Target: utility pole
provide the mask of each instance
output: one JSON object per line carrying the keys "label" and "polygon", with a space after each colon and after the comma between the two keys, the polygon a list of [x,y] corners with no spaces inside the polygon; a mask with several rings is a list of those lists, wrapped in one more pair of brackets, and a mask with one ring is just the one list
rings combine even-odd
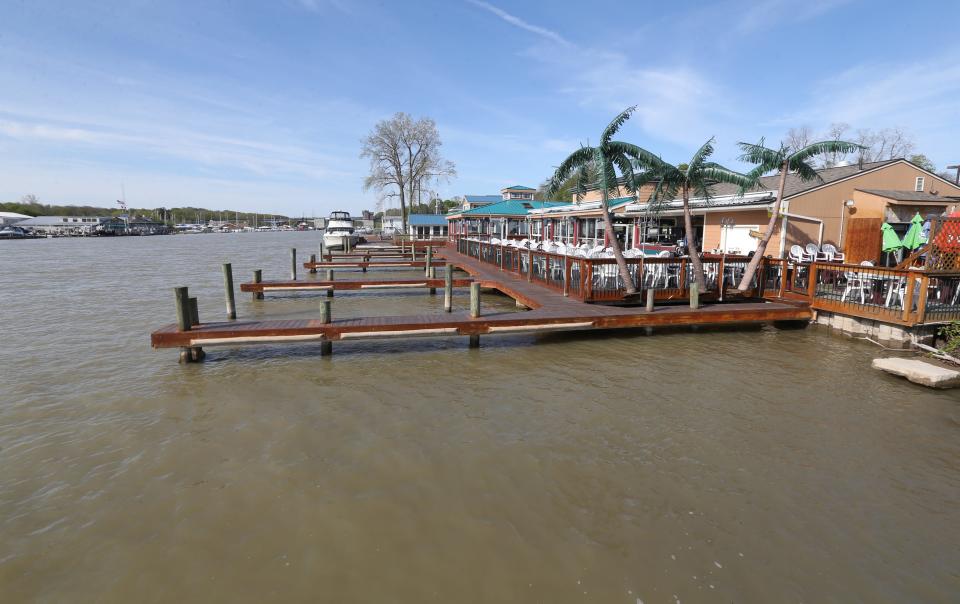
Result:
{"label": "utility pole", "polygon": [[956,165],[948,165],[947,168],[949,170],[951,169],[956,170],[955,183],[956,184],[960,185],[960,164]]}

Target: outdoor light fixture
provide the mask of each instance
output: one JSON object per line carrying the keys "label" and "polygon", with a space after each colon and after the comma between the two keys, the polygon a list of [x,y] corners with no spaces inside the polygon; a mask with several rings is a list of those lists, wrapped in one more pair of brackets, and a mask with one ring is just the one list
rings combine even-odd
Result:
{"label": "outdoor light fixture", "polygon": [[844,201],[844,205],[847,207],[853,207],[855,204],[854,200],[850,199]]}

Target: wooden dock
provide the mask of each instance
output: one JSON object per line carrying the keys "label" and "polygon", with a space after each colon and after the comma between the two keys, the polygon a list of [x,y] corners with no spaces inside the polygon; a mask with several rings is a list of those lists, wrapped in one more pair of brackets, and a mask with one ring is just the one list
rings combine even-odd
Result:
{"label": "wooden dock", "polygon": [[[394,289],[416,289],[420,288],[441,289],[445,286],[444,278],[424,278],[422,279],[380,279],[358,280],[299,280],[248,282],[240,284],[240,291],[250,293],[260,293],[298,291],[324,291]],[[459,288],[468,287],[473,279],[453,279],[453,287]]]}
{"label": "wooden dock", "polygon": [[[808,321],[812,315],[807,303],[781,299],[732,303],[707,304],[695,309],[687,305],[660,306],[649,312],[642,308],[606,306],[581,302],[447,248],[437,252],[446,261],[467,272],[480,287],[497,289],[532,310],[524,312],[505,312],[476,316],[464,312],[427,315],[372,317],[335,320],[281,320],[198,323],[183,331],[178,324],[167,325],[150,335],[154,348],[190,348],[197,350],[206,346],[308,342],[330,342],[365,339],[409,337],[470,336],[473,345],[481,335],[538,332],[718,324],[743,324],[780,321]],[[294,288],[324,287],[321,281],[302,281],[303,285],[285,285]],[[308,263],[320,268],[345,267],[339,263]],[[442,288],[442,279],[415,280],[429,287],[433,280]],[[257,284],[262,288],[270,286],[268,282]],[[334,287],[343,282],[332,281]]]}
{"label": "wooden dock", "polygon": [[[329,261],[307,262],[303,263],[303,268],[311,270],[328,269],[360,268],[365,271],[370,269],[383,268],[426,268],[426,261],[418,260],[417,261],[405,260],[364,261],[349,261],[345,262]],[[442,267],[446,265],[445,261],[434,259],[429,266]]]}

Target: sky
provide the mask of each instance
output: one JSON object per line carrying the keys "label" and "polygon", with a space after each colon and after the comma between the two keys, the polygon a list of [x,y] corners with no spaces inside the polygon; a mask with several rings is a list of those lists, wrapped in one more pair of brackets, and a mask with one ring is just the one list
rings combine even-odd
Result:
{"label": "sky", "polygon": [[595,140],[612,117],[631,104],[638,110],[618,135],[677,164],[688,158],[709,136],[717,137],[715,160],[739,170],[737,141],[779,141],[790,127],[806,125],[818,132],[839,121],[857,128],[903,127],[938,168],[960,161],[960,43],[956,34],[954,1],[776,0],[587,2],[479,0],[208,0],[203,2],[130,0],[0,0],[0,201],[14,201],[33,193],[46,203],[113,206],[122,194],[133,207],[197,206],[292,215],[326,215],[333,210],[376,209],[379,196],[361,187],[369,165],[359,157],[360,141],[376,123],[400,111],[436,120],[446,158],[456,163],[457,177],[432,188],[444,198],[466,194],[494,194],[507,185],[538,186],[573,149]]}

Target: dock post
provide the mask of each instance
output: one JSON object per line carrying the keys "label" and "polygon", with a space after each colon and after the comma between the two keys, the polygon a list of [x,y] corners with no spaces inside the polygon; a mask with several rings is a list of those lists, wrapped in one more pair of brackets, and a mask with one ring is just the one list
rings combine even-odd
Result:
{"label": "dock post", "polygon": [[291,257],[291,280],[297,280],[297,268],[296,257],[297,255],[296,248],[292,248],[290,253]]}
{"label": "dock post", "polygon": [[569,295],[569,280],[571,272],[570,269],[570,259],[568,255],[564,255],[563,264],[564,262],[563,271],[563,296],[568,297]]}
{"label": "dock post", "polygon": [[[316,263],[316,255],[311,253],[310,257],[310,261],[311,265]],[[315,266],[314,266],[310,268],[309,273],[312,274],[316,274],[317,271]]]}
{"label": "dock post", "polygon": [[[188,297],[188,305],[190,317],[191,327],[200,324],[198,309],[197,297]],[[204,360],[205,354],[200,346],[190,346],[188,350],[190,362],[198,362]]]}
{"label": "dock post", "polygon": [[[332,321],[331,300],[321,300],[320,305],[320,322],[323,324],[330,324]],[[332,342],[328,339],[321,340],[321,356],[328,356],[332,354]]]}
{"label": "dock post", "polygon": [[425,258],[425,275],[430,276],[432,257],[432,247],[427,247]]}
{"label": "dock post", "polygon": [[480,282],[472,282],[470,285],[470,314],[471,318],[478,318],[480,315]]}
{"label": "dock post", "polygon": [[699,285],[695,279],[689,286],[689,296],[690,308],[695,310],[699,308]]}
{"label": "dock post", "polygon": [[411,242],[411,261],[414,262],[416,261],[416,248],[414,242]]}
{"label": "dock post", "polygon": [[654,305],[655,291],[652,287],[647,290],[646,299],[646,312],[654,312]]}
{"label": "dock post", "polygon": [[528,282],[532,282],[533,270],[533,251],[529,249],[528,254],[528,269],[527,278]]}
{"label": "dock post", "polygon": [[445,268],[444,299],[444,308],[445,312],[452,312],[452,300],[453,278],[453,264],[447,264]]}
{"label": "dock post", "polygon": [[[262,269],[254,270],[253,283],[258,284],[262,282]],[[254,300],[261,300],[265,297],[262,291],[256,292],[256,291],[252,295]]]}
{"label": "dock post", "polygon": [[[174,289],[178,327],[179,331],[189,331],[191,327],[190,299],[187,287],[176,287]],[[179,347],[179,361],[181,364],[193,362],[193,356],[191,347]]]}
{"label": "dock post", "polygon": [[189,308],[191,327],[200,324],[197,299],[196,297],[188,297],[189,304]]}
{"label": "dock post", "polygon": [[324,247],[322,237],[318,245],[319,256],[321,263],[324,259]]}
{"label": "dock post", "polygon": [[[436,267],[431,267],[429,271],[429,275],[428,276],[430,280],[436,280]],[[429,289],[429,294],[434,295],[436,294],[436,287],[431,284],[431,286]]]}
{"label": "dock post", "polygon": [[[328,282],[332,282],[334,279],[334,269],[328,267],[326,277]],[[334,291],[332,283],[330,289],[328,289],[326,294],[328,298],[334,296]]]}
{"label": "dock post", "polygon": [[236,320],[236,310],[234,286],[231,263],[225,263],[222,265],[226,302],[226,312],[228,320]]}
{"label": "dock post", "polygon": [[179,331],[188,331],[192,328],[190,309],[188,287],[176,287],[174,289],[178,327]]}

